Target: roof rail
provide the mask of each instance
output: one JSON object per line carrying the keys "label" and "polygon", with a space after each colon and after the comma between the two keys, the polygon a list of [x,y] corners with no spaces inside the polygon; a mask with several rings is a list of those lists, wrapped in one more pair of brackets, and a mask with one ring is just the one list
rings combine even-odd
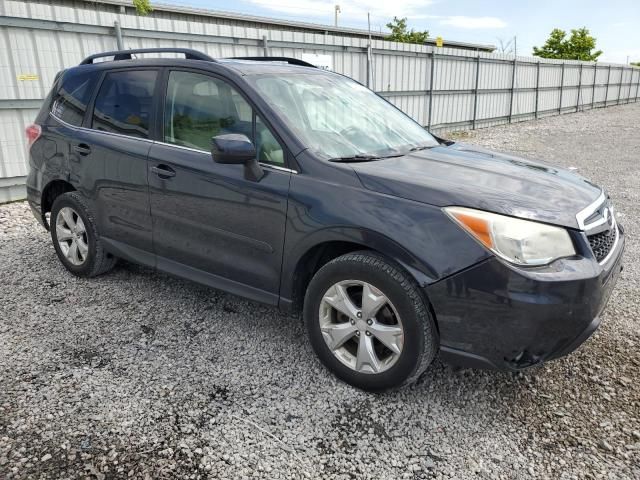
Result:
{"label": "roof rail", "polygon": [[216,60],[201,52],[192,49],[182,48],[144,48],[142,49],[137,49],[112,51],[91,55],[83,60],[80,65],[92,64],[96,58],[110,57],[113,56],[113,61],[128,60],[132,59],[132,54],[155,53],[179,53],[184,54],[186,59],[193,60],[199,60],[215,62]]}
{"label": "roof rail", "polygon": [[288,64],[308,67],[317,68],[316,66],[312,64],[302,60],[290,57],[261,56],[263,57],[228,57],[228,59],[243,60],[259,61],[266,62],[283,62]]}

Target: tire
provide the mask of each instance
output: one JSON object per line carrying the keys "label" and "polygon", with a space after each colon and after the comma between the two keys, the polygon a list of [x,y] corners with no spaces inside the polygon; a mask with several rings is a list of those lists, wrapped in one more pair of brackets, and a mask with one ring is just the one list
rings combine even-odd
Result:
{"label": "tire", "polygon": [[[53,245],[60,260],[67,270],[80,277],[94,277],[112,269],[117,262],[117,258],[106,252],[100,239],[92,211],[79,193],[74,191],[62,194],[56,198],[52,206],[50,221],[50,229]],[[76,243],[76,256],[70,253]]]}
{"label": "tire", "polygon": [[[311,345],[323,364],[338,377],[349,384],[366,391],[382,391],[399,388],[415,382],[431,363],[437,354],[439,342],[437,330],[429,309],[414,279],[397,264],[374,252],[359,251],[341,256],[324,265],[311,280],[305,295],[303,315]],[[355,328],[356,332],[343,343],[340,342]],[[363,304],[361,298],[366,294],[371,300]],[[385,299],[389,302],[380,307],[371,305],[382,305]],[[366,312],[378,312],[370,316]],[[369,353],[360,355],[361,350]]]}

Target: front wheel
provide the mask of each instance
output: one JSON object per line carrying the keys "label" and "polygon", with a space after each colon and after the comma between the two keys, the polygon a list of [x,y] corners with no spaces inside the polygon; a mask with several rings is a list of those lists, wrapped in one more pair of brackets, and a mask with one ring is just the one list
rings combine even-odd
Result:
{"label": "front wheel", "polygon": [[437,352],[438,340],[436,328],[427,306],[415,282],[400,266],[378,254],[362,251],[344,255],[333,260],[320,269],[309,284],[304,303],[304,317],[311,343],[320,360],[337,376],[348,383],[364,390],[379,391],[400,387],[414,382],[433,360]]}

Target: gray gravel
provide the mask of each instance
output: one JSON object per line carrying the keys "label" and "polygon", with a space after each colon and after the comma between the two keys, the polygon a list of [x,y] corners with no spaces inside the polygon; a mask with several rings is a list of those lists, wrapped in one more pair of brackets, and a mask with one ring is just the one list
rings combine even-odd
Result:
{"label": "gray gravel", "polygon": [[640,216],[640,103],[457,135],[467,141],[572,167],[610,190],[628,232],[626,266],[597,334],[570,357],[521,374],[452,370],[437,361],[417,385],[396,393],[373,395],[355,390],[332,377],[313,356],[300,321],[266,307],[123,262],[110,274],[91,280],[78,279],[66,272],[56,258],[47,233],[37,226],[24,202],[0,207],[0,478],[406,478],[636,478],[640,478],[640,371],[638,315],[640,304],[640,233],[637,221]]}

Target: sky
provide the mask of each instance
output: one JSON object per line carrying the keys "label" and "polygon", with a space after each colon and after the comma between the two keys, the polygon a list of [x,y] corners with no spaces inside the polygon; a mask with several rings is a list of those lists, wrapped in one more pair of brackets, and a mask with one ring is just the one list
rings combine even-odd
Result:
{"label": "sky", "polygon": [[443,36],[446,45],[446,39],[475,43],[499,45],[506,44],[516,36],[518,55],[531,55],[533,46],[542,46],[553,28],[560,28],[567,31],[585,26],[597,40],[597,48],[604,52],[598,61],[621,63],[626,63],[628,55],[630,61],[640,61],[640,0],[539,0],[535,1],[517,0],[232,0],[162,0],[158,3],[192,6],[216,10],[333,25],[334,21],[334,5],[340,4],[339,25],[344,27],[367,28],[367,11],[371,14],[372,29],[386,31],[385,25],[395,16],[407,17],[409,27],[419,30],[428,30],[431,37]]}

